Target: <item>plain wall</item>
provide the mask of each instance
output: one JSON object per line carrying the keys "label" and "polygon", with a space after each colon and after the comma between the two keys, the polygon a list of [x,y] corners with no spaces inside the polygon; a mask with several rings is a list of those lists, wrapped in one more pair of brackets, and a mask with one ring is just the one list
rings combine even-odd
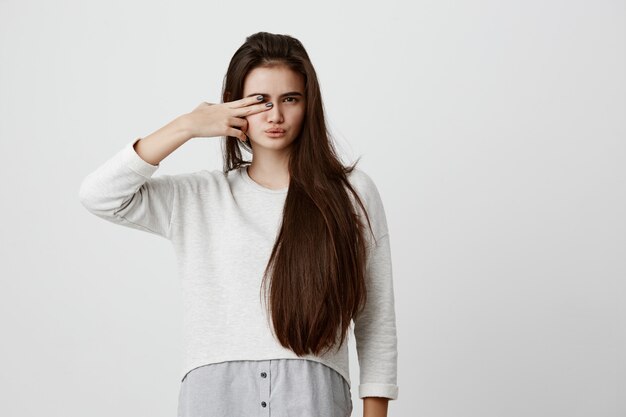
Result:
{"label": "plain wall", "polygon": [[[543,1],[309,2],[20,1],[0,0],[0,178],[1,184],[0,279],[0,416],[175,416],[181,360],[181,304],[174,254],[167,240],[103,221],[87,212],[77,199],[80,181],[132,139],[145,136],[204,101],[219,102],[223,77],[231,56],[248,35],[260,30],[293,35],[303,42],[319,75],[328,122],[347,163],[362,155],[359,166],[373,178],[384,201],[391,237],[399,351],[399,399],[389,403],[389,416],[468,417],[616,417],[626,415],[626,195],[626,10],[624,1]],[[156,175],[222,168],[219,138],[192,140],[164,160]],[[357,394],[358,364],[352,337],[350,363],[355,417],[363,414]]]}

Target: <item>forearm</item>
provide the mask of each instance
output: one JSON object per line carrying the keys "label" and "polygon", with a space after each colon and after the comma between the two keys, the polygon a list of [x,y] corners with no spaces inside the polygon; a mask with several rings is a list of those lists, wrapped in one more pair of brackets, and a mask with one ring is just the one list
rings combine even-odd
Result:
{"label": "forearm", "polygon": [[363,400],[363,417],[387,417],[388,403],[389,399],[381,397],[364,397]]}
{"label": "forearm", "polygon": [[134,148],[138,155],[145,161],[153,165],[158,165],[164,159],[191,138],[190,134],[185,123],[184,116],[180,116],[151,134],[143,138],[135,143]]}

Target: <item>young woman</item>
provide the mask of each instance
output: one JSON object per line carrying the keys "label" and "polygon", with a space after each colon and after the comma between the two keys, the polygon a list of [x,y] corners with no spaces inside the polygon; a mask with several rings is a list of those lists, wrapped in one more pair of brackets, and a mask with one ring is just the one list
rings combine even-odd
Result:
{"label": "young woman", "polygon": [[[291,36],[260,32],[248,37],[232,58],[224,81],[222,103],[203,103],[148,136],[130,142],[114,156],[82,180],[79,199],[90,212],[112,222],[158,235],[171,241],[177,257],[183,298],[184,360],[178,411],[179,417],[214,416],[262,416],[335,417],[352,415],[352,405],[347,342],[352,320],[360,371],[359,398],[364,399],[364,414],[371,417],[386,416],[388,400],[397,398],[397,343],[389,234],[382,201],[373,180],[355,165],[344,167],[337,156],[326,126],[320,89],[314,68],[302,44]],[[161,161],[191,138],[223,137],[224,169],[153,177]],[[252,155],[251,162],[243,158],[243,151]]]}

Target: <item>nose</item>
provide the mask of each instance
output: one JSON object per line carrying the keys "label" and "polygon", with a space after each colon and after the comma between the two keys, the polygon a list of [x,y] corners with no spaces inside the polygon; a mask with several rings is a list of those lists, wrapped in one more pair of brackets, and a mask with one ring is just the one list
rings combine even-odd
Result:
{"label": "nose", "polygon": [[280,106],[273,102],[273,106],[268,110],[266,110],[267,117],[269,122],[273,122],[276,123],[284,121],[283,120],[282,111],[280,110]]}

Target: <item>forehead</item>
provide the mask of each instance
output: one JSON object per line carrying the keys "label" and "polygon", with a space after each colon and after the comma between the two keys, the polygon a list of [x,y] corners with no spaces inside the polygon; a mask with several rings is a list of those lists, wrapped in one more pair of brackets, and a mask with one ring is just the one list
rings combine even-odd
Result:
{"label": "forehead", "polygon": [[301,91],[304,95],[304,77],[300,74],[283,65],[271,67],[259,67],[255,68],[248,73],[244,81],[244,88],[243,95],[245,96],[251,92],[257,92],[263,94],[267,94],[271,96],[275,95],[277,96],[285,92],[292,91]]}

